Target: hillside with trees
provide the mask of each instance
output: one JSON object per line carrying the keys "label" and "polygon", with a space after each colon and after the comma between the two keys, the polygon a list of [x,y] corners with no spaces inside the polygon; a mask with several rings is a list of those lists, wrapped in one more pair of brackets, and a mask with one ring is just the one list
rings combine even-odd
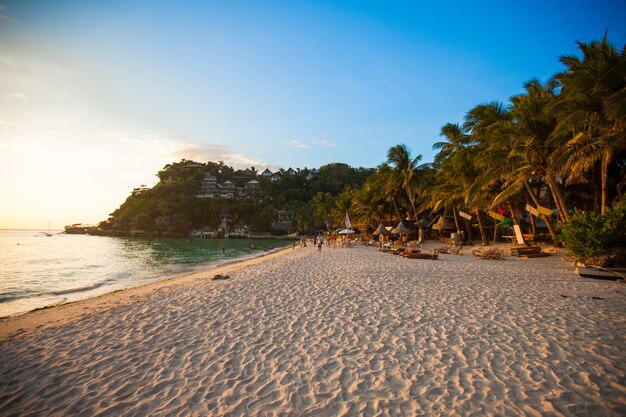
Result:
{"label": "hillside with trees", "polygon": [[[112,213],[108,220],[100,223],[99,227],[108,234],[154,236],[188,236],[193,229],[220,232],[232,231],[236,227],[244,227],[249,233],[283,235],[293,232],[304,233],[326,228],[327,217],[319,205],[333,200],[341,193],[360,188],[374,170],[366,168],[353,168],[345,164],[333,163],[314,169],[280,170],[271,177],[263,176],[253,167],[243,170],[237,170],[220,162],[199,163],[194,161],[184,160],[165,166],[157,175],[159,182],[152,188],[142,187],[134,189],[124,203]],[[215,180],[216,195],[207,198],[200,195],[203,182],[212,176]],[[258,189],[253,193],[246,187],[251,182],[258,182]]]}
{"label": "hillside with trees", "polygon": [[[626,49],[617,50],[605,37],[600,41],[578,42],[580,56],[561,56],[564,70],[544,82],[534,79],[524,83],[524,92],[510,98],[508,102],[481,103],[468,110],[463,120],[446,124],[440,129],[441,140],[432,146],[438,151],[432,163],[423,163],[421,155],[412,155],[408,146],[399,144],[389,149],[386,161],[375,169],[353,168],[343,164],[329,164],[314,170],[282,170],[272,178],[261,175],[253,168],[236,170],[219,162],[198,163],[184,160],[167,166],[158,173],[159,183],[152,188],[137,188],[101,227],[128,233],[132,228],[144,230],[154,235],[184,235],[196,228],[217,228],[226,221],[229,226],[242,225],[257,233],[309,232],[332,229],[342,225],[346,212],[361,231],[373,230],[381,223],[390,226],[402,221],[412,228],[423,228],[439,217],[440,224],[453,224],[453,229],[469,238],[477,237],[487,245],[497,223],[504,221],[558,244],[561,230],[566,230],[565,237],[575,235],[567,225],[578,216],[606,214],[621,201],[626,190]],[[253,197],[243,194],[229,198],[198,198],[198,191],[207,175],[212,175],[218,183],[233,182],[232,187],[245,188],[247,181],[259,181],[260,194]],[[620,232],[611,244],[626,246],[626,235]]]}

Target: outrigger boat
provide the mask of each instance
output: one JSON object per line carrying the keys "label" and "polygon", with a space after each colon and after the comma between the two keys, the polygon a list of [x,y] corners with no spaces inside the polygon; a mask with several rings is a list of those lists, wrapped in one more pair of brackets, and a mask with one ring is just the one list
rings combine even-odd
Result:
{"label": "outrigger boat", "polygon": [[606,268],[594,266],[578,265],[577,268],[577,272],[580,277],[600,279],[613,280],[626,279],[626,268]]}

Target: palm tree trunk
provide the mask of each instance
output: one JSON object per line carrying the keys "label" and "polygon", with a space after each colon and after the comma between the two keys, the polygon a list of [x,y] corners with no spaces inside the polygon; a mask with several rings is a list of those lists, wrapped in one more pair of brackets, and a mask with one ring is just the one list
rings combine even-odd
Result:
{"label": "palm tree trunk", "polygon": [[605,154],[602,160],[601,173],[602,194],[601,207],[601,213],[603,214],[607,211],[608,205],[608,173],[609,165],[612,159],[612,153],[609,149]]}
{"label": "palm tree trunk", "polygon": [[[547,226],[553,241],[553,243],[556,247],[558,244],[558,240],[554,229],[549,218],[541,212],[539,216],[543,219]],[[538,208],[539,206],[539,202],[534,192],[528,183],[524,182],[526,188],[533,201]]]}
{"label": "palm tree trunk", "polygon": [[520,224],[519,217],[520,216],[516,215],[516,211],[515,208],[511,202],[507,202],[507,203],[509,207],[509,211],[510,211],[513,222],[518,225]]}
{"label": "palm tree trunk", "polygon": [[546,177],[549,186],[553,195],[556,204],[559,211],[559,214],[563,222],[569,222],[570,219],[564,197],[559,185],[551,174],[547,174]]}
{"label": "palm tree trunk", "polygon": [[463,223],[465,223],[465,230],[467,230],[467,239],[470,243],[473,239],[474,241],[474,237],[472,233],[472,222],[471,222],[465,218],[463,218]]}
{"label": "palm tree trunk", "polygon": [[391,199],[394,209],[394,210],[398,219],[401,220],[402,220],[402,217],[395,200],[395,198],[393,198]]}
{"label": "palm tree trunk", "polygon": [[457,229],[457,233],[460,237],[461,229],[460,231],[460,226],[457,214],[457,211],[454,205],[452,205],[452,210],[455,223]]}
{"label": "palm tree trunk", "polygon": [[565,222],[564,211],[558,197],[555,189],[553,185],[548,176],[546,176],[546,181],[547,183],[553,198],[554,202],[555,203],[560,221]]}
{"label": "palm tree trunk", "polygon": [[487,236],[485,231],[484,228],[481,216],[480,209],[476,208],[475,211],[477,218],[480,232],[481,236],[482,245],[484,246],[488,245]]}

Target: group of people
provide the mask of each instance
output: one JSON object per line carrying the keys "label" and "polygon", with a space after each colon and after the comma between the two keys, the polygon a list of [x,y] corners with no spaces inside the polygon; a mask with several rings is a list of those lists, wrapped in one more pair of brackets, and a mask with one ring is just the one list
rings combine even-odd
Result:
{"label": "group of people", "polygon": [[[324,243],[324,238],[322,234],[315,236],[313,239],[313,243],[314,247],[316,246],[318,250],[318,252],[321,252],[322,247]],[[300,240],[300,247],[302,248],[307,247],[306,240],[307,239],[303,238],[301,239]],[[292,249],[295,249],[296,243],[294,240],[292,247]]]}

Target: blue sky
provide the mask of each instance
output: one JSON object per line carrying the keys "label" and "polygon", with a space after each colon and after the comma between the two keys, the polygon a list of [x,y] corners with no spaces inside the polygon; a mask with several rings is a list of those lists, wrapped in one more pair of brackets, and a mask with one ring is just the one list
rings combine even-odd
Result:
{"label": "blue sky", "polygon": [[522,91],[522,84],[535,76],[543,81],[561,69],[558,56],[577,53],[575,41],[600,39],[608,28],[610,40],[619,47],[626,41],[626,6],[617,1],[529,1],[510,4],[505,2],[237,1],[82,1],[0,0],[0,189],[0,227],[46,227],[50,217],[58,227],[71,222],[98,222],[121,204],[133,187],[156,182],[155,174],[164,164],[186,158],[200,161],[221,160],[236,167],[315,167],[332,162],[344,162],[354,166],[374,167],[384,161],[388,148],[402,142],[429,162],[435,157],[432,148],[444,123],[461,121],[466,111],[478,103],[507,98]]}

